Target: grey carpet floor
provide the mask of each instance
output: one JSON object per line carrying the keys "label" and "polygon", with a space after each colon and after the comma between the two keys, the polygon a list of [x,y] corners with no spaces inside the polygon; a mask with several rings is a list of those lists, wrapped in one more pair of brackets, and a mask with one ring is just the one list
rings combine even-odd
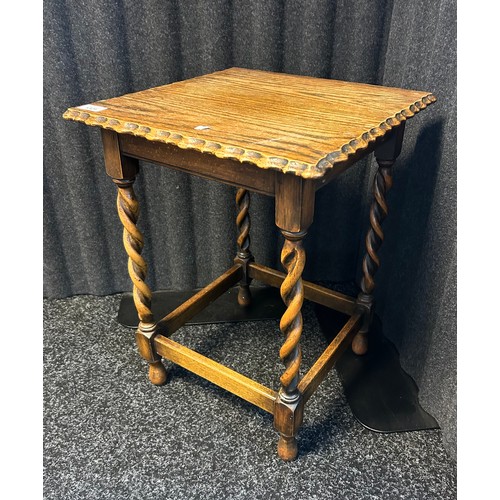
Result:
{"label": "grey carpet floor", "polygon": [[[370,432],[355,420],[346,402],[336,371],[332,371],[308,403],[299,437],[299,458],[293,463],[283,463],[276,455],[277,436],[272,427],[272,416],[179,367],[166,363],[171,368],[168,385],[153,387],[147,380],[145,364],[136,352],[133,333],[115,321],[120,295],[105,297],[84,296],[44,301],[44,499],[353,499],[456,499],[456,465],[445,452],[439,430],[392,434]],[[276,321],[183,327],[172,338],[274,388],[282,368],[277,356],[281,340]],[[306,303],[304,310],[303,367],[308,367],[327,345],[310,305]]]}

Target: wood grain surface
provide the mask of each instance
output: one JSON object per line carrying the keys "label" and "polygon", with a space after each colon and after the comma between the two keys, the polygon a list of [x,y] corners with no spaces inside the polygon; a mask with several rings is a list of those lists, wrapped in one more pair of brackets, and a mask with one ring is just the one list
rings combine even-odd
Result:
{"label": "wood grain surface", "polygon": [[261,168],[290,172],[305,178],[320,178],[328,171],[371,143],[436,100],[432,94],[425,92],[239,68],[225,70],[183,81],[93,103],[90,107],[71,107],[64,114],[64,118],[160,142],[172,144],[184,149],[191,149],[254,164]]}
{"label": "wood grain surface", "polygon": [[219,386],[272,414],[274,410],[275,403],[277,396],[276,392],[235,371],[208,358],[162,335],[157,335],[154,340],[157,351],[161,356]]}

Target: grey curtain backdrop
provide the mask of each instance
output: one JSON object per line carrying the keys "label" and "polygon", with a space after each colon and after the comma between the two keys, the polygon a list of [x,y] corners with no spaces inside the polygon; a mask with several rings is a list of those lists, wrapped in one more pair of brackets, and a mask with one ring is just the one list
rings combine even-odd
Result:
{"label": "grey curtain backdrop", "polygon": [[[109,294],[130,289],[124,252],[121,245],[121,228],[115,209],[116,188],[104,172],[99,130],[62,120],[66,108],[188,78],[234,66],[378,84],[435,92],[438,102],[408,122],[403,152],[395,168],[393,189],[388,196],[391,212],[384,224],[386,240],[381,251],[382,267],[377,276],[377,312],[383,320],[386,335],[399,347],[403,366],[419,384],[421,404],[439,420],[450,455],[456,452],[456,10],[455,0],[250,0],[86,0],[44,0],[44,288],[46,297],[63,297],[79,294]],[[149,263],[148,280],[153,289],[182,289],[204,285],[231,265],[235,249],[235,189],[146,164],[135,187],[141,202],[140,226],[147,239],[144,254]],[[359,278],[374,167],[372,159],[360,163],[318,193],[316,218],[307,238],[308,261],[305,278],[341,282]],[[274,227],[273,200],[260,195],[252,195],[252,248],[258,261],[278,268],[281,242]]]}

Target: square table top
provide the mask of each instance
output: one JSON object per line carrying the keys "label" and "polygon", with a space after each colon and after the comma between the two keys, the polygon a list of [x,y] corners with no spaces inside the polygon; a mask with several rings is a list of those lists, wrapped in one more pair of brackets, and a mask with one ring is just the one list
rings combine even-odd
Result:
{"label": "square table top", "polygon": [[353,154],[368,147],[371,143],[436,100],[432,93],[365,84],[239,68],[231,68],[202,76],[68,109],[64,114],[64,118],[169,144],[253,164],[261,168],[293,173],[305,178],[319,178]]}

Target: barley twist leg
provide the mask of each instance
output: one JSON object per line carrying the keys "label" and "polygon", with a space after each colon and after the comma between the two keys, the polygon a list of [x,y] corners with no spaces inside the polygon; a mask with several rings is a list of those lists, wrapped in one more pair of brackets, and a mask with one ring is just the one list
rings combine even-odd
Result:
{"label": "barley twist leg", "polygon": [[285,366],[285,370],[280,378],[281,386],[279,393],[279,403],[288,416],[276,425],[280,434],[278,445],[278,454],[284,460],[293,460],[297,455],[297,448],[296,434],[302,418],[302,405],[301,396],[298,390],[299,372],[302,356],[300,341],[303,324],[301,310],[304,298],[304,294],[301,276],[305,265],[305,252],[302,245],[302,239],[306,233],[292,233],[282,230],[285,240],[281,255],[281,261],[288,274],[279,289],[286,308],[280,322],[280,330],[285,335],[285,340],[280,350],[279,355]]}
{"label": "barley twist leg", "polygon": [[253,257],[250,251],[250,218],[249,213],[250,197],[247,189],[239,188],[236,194],[236,201],[238,212],[236,222],[238,230],[237,245],[238,249],[235,261],[242,264],[243,272],[243,277],[239,283],[238,296],[238,303],[242,306],[249,306],[251,302],[251,295],[249,286],[251,281],[248,275],[248,264],[253,261]]}
{"label": "barley twist leg", "polygon": [[152,293],[145,281],[147,269],[147,265],[141,254],[144,244],[143,236],[136,226],[139,213],[139,204],[136,198],[133,188],[134,179],[122,180],[112,179],[118,187],[117,206],[118,214],[124,228],[123,235],[123,242],[128,258],[128,271],[133,284],[133,297],[140,321],[136,336],[136,338],[140,353],[149,363],[149,379],[153,384],[158,385],[165,383],[167,374],[159,356],[152,347],[152,341],[155,334],[155,325],[151,308]]}
{"label": "barley twist leg", "polygon": [[362,264],[363,276],[361,282],[361,291],[358,297],[358,305],[366,311],[364,323],[360,331],[354,338],[352,342],[352,348],[355,353],[359,355],[366,354],[368,347],[368,340],[367,336],[370,325],[373,305],[373,294],[375,287],[375,282],[374,277],[380,266],[380,260],[377,253],[383,243],[384,235],[382,228],[382,223],[388,214],[388,207],[386,199],[386,193],[392,186],[392,169],[393,161],[386,161],[378,160],[379,167],[376,174],[373,185],[373,191],[374,199],[371,206],[370,213],[370,227],[365,238],[366,252]]}

